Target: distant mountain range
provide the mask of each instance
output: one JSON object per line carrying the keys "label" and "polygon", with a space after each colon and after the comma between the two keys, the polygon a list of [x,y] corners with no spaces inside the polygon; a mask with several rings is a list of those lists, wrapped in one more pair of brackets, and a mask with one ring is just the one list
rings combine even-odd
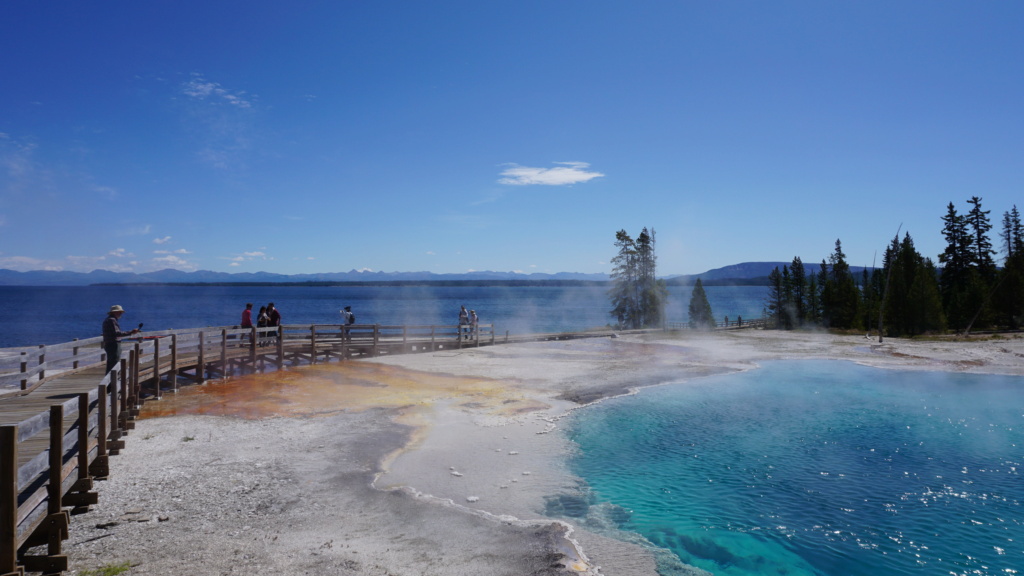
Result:
{"label": "distant mountain range", "polygon": [[[429,272],[372,272],[352,270],[348,272],[285,275],[266,272],[246,273],[227,273],[201,270],[190,272],[168,269],[140,274],[97,270],[87,273],[59,271],[33,271],[21,272],[0,268],[0,285],[13,286],[80,286],[100,284],[269,284],[292,283],[440,283],[449,282],[466,283],[479,282],[490,283],[603,282],[609,279],[608,275],[564,272],[552,274],[482,271],[457,274],[437,274]],[[747,262],[710,270],[701,274],[668,276],[666,280],[673,285],[691,285],[698,277],[706,284],[744,284],[753,285],[766,284],[769,273],[777,266],[780,270],[790,262]],[[806,274],[816,273],[820,265],[805,264]],[[864,267],[850,267],[853,272],[859,274]]]}

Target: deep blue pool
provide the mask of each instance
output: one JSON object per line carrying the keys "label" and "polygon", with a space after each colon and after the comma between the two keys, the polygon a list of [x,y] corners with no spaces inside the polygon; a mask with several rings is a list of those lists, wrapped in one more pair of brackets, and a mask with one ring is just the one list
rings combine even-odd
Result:
{"label": "deep blue pool", "polygon": [[683,573],[680,562],[721,575],[1014,575],[1024,566],[1024,378],[873,369],[839,361],[772,362],[749,372],[647,389],[637,395],[614,399],[575,414],[568,433],[580,448],[571,465],[587,484],[589,502],[577,516],[599,515],[622,531],[641,534],[650,544],[673,554],[662,553],[659,570],[664,575]]}

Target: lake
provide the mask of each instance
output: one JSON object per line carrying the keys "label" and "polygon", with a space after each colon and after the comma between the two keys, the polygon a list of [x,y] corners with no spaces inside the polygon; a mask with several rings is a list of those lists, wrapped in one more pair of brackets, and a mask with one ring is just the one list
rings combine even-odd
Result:
{"label": "lake", "polygon": [[[606,325],[612,320],[606,286],[560,287],[487,287],[391,286],[379,287],[327,286],[118,286],[40,287],[0,286],[0,296],[10,314],[0,335],[0,348],[65,342],[99,335],[101,322],[112,304],[119,304],[127,310],[120,323],[125,330],[144,322],[144,329],[152,331],[207,326],[229,326],[238,324],[245,302],[253,302],[256,310],[271,300],[282,313],[284,324],[340,323],[340,308],[351,305],[358,323],[390,325],[456,325],[460,304],[477,311],[481,324],[493,324],[500,335],[507,331],[513,334],[583,330]],[[737,314],[749,319],[761,318],[767,287],[704,287],[719,322],[726,315],[735,320]],[[667,311],[668,321],[686,321],[692,287],[671,287]]]}

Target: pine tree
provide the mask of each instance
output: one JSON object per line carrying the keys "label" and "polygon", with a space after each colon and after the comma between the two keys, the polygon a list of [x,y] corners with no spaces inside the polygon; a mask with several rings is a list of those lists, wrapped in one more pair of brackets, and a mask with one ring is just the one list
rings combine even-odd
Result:
{"label": "pine tree", "polygon": [[992,227],[988,217],[989,211],[982,211],[981,206],[982,198],[974,196],[967,202],[973,206],[967,216],[967,222],[971,233],[973,246],[972,263],[982,277],[986,282],[991,283],[995,276],[996,268],[992,257],[995,253],[988,235]]}
{"label": "pine tree", "polygon": [[891,336],[912,335],[944,329],[944,318],[934,265],[918,253],[908,232],[900,243],[895,240],[886,251],[885,264],[885,274],[890,278],[884,311],[886,332]]}
{"label": "pine tree", "polygon": [[777,329],[784,328],[783,318],[785,305],[785,293],[783,277],[777,266],[768,275],[769,286],[765,304],[767,313],[767,317],[771,326]]}
{"label": "pine tree", "polygon": [[688,308],[689,318],[689,327],[696,329],[709,329],[714,328],[716,324],[710,304],[706,296],[701,280],[698,278],[692,292]]}
{"label": "pine tree", "polygon": [[952,202],[947,205],[947,213],[942,219],[944,226],[942,232],[947,244],[945,249],[938,259],[943,265],[940,280],[941,297],[947,320],[952,327],[958,331],[967,325],[971,315],[968,291],[971,280],[971,270],[970,265],[974,257],[973,237],[968,231],[967,217],[958,214]]}
{"label": "pine tree", "polygon": [[795,256],[792,261],[790,268],[790,279],[793,308],[793,324],[797,327],[802,326],[808,318],[808,290],[806,274],[801,258],[799,256]]}
{"label": "pine tree", "polygon": [[656,261],[654,232],[644,229],[635,241],[624,229],[617,232],[615,245],[618,249],[618,253],[612,260],[612,287],[609,294],[612,302],[611,316],[615,317],[619,326],[625,328],[641,328],[661,326],[664,318],[664,306],[667,299],[667,287],[664,281],[656,279]]}
{"label": "pine tree", "polygon": [[824,321],[828,327],[844,329],[859,327],[860,318],[858,314],[860,303],[860,294],[845,258],[841,245],[841,241],[837,238],[834,253],[829,257],[828,270],[825,276],[825,285],[822,291],[822,307]]}
{"label": "pine tree", "polygon": [[618,249],[618,253],[611,261],[613,268],[611,276],[612,286],[610,293],[613,307],[611,313],[616,319],[619,326],[625,328],[634,328],[639,327],[638,309],[639,303],[636,290],[637,282],[637,258],[634,240],[630,236],[625,230],[621,230],[616,233],[616,240],[615,245]]}
{"label": "pine tree", "polygon": [[994,297],[994,307],[996,311],[996,319],[999,324],[1010,329],[1018,329],[1024,325],[1024,230],[1021,223],[1021,216],[1015,204],[1011,210],[1003,214],[1003,229],[1000,235],[1003,240],[1005,257],[1003,269],[998,274],[996,291]]}

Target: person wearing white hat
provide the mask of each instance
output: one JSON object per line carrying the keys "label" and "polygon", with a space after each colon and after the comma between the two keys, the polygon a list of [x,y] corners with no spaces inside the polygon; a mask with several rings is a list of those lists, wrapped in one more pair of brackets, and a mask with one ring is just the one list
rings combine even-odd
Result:
{"label": "person wearing white hat", "polygon": [[121,331],[118,321],[125,311],[120,305],[113,305],[102,325],[102,334],[103,338],[102,345],[107,357],[106,372],[110,372],[119,361],[121,356],[121,337],[133,335],[139,332],[139,329],[134,329],[130,331]]}

